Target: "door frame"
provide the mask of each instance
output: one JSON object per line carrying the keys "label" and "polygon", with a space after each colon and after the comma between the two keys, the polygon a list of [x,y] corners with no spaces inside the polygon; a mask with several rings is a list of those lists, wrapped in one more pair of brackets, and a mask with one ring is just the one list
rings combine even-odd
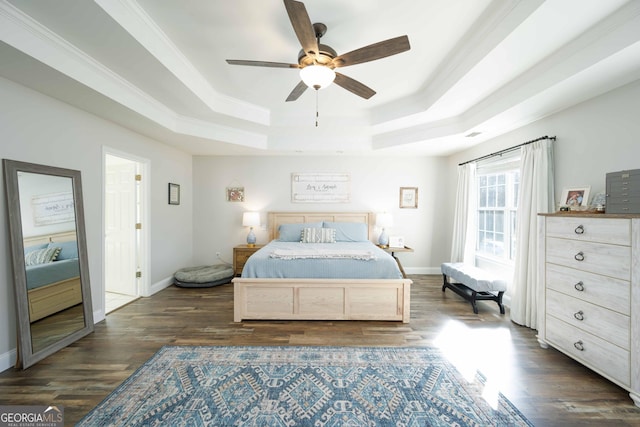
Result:
{"label": "door frame", "polygon": [[102,221],[101,225],[102,229],[101,241],[102,259],[102,278],[101,282],[102,304],[102,313],[105,313],[106,273],[106,253],[105,249],[106,225],[106,216],[105,212],[106,208],[106,156],[109,155],[126,159],[138,163],[140,167],[140,173],[143,177],[140,186],[140,196],[141,216],[140,221],[142,224],[140,231],[139,247],[137,249],[139,256],[139,264],[142,277],[139,279],[137,292],[139,296],[150,296],[150,258],[149,254],[150,244],[150,160],[116,149],[106,146],[102,146]]}

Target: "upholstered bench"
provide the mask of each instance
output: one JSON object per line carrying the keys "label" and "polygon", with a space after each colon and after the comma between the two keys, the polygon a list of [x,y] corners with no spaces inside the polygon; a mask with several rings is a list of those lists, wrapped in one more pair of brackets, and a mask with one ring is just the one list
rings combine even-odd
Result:
{"label": "upholstered bench", "polygon": [[176,286],[193,288],[198,287],[210,287],[228,283],[230,283],[235,274],[232,265],[220,264],[218,265],[212,265],[184,268],[177,271],[174,275],[174,282]]}
{"label": "upholstered bench", "polygon": [[502,298],[507,286],[506,281],[494,278],[491,273],[474,266],[463,263],[442,263],[441,268],[444,282],[442,288],[443,293],[447,287],[471,303],[474,313],[478,313],[476,301],[481,300],[489,300],[494,301],[499,305],[501,315],[506,312],[502,303]]}

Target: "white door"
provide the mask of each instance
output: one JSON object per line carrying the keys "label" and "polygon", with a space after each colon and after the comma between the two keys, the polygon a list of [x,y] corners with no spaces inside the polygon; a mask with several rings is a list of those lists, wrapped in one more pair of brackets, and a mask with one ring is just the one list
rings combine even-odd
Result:
{"label": "white door", "polygon": [[107,155],[105,161],[105,291],[134,296],[138,295],[136,272],[137,272],[137,237],[136,233],[137,209],[136,162],[118,157]]}

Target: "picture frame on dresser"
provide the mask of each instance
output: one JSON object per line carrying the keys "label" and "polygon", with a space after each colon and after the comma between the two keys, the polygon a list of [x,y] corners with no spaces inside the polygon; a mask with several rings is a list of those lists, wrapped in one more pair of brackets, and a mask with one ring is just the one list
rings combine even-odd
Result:
{"label": "picture frame on dresser", "polygon": [[588,206],[589,196],[590,190],[590,186],[586,186],[582,187],[572,187],[564,188],[561,194],[560,202],[560,206],[568,206],[570,209],[573,208],[585,207]]}

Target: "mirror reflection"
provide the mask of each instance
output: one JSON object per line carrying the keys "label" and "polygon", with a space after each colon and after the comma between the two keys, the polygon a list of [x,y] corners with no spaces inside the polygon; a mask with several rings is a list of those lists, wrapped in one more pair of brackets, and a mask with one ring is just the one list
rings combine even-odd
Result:
{"label": "mirror reflection", "polygon": [[71,178],[36,173],[18,172],[18,183],[24,253],[27,295],[32,350],[34,354],[85,326],[78,254],[73,183]]}

